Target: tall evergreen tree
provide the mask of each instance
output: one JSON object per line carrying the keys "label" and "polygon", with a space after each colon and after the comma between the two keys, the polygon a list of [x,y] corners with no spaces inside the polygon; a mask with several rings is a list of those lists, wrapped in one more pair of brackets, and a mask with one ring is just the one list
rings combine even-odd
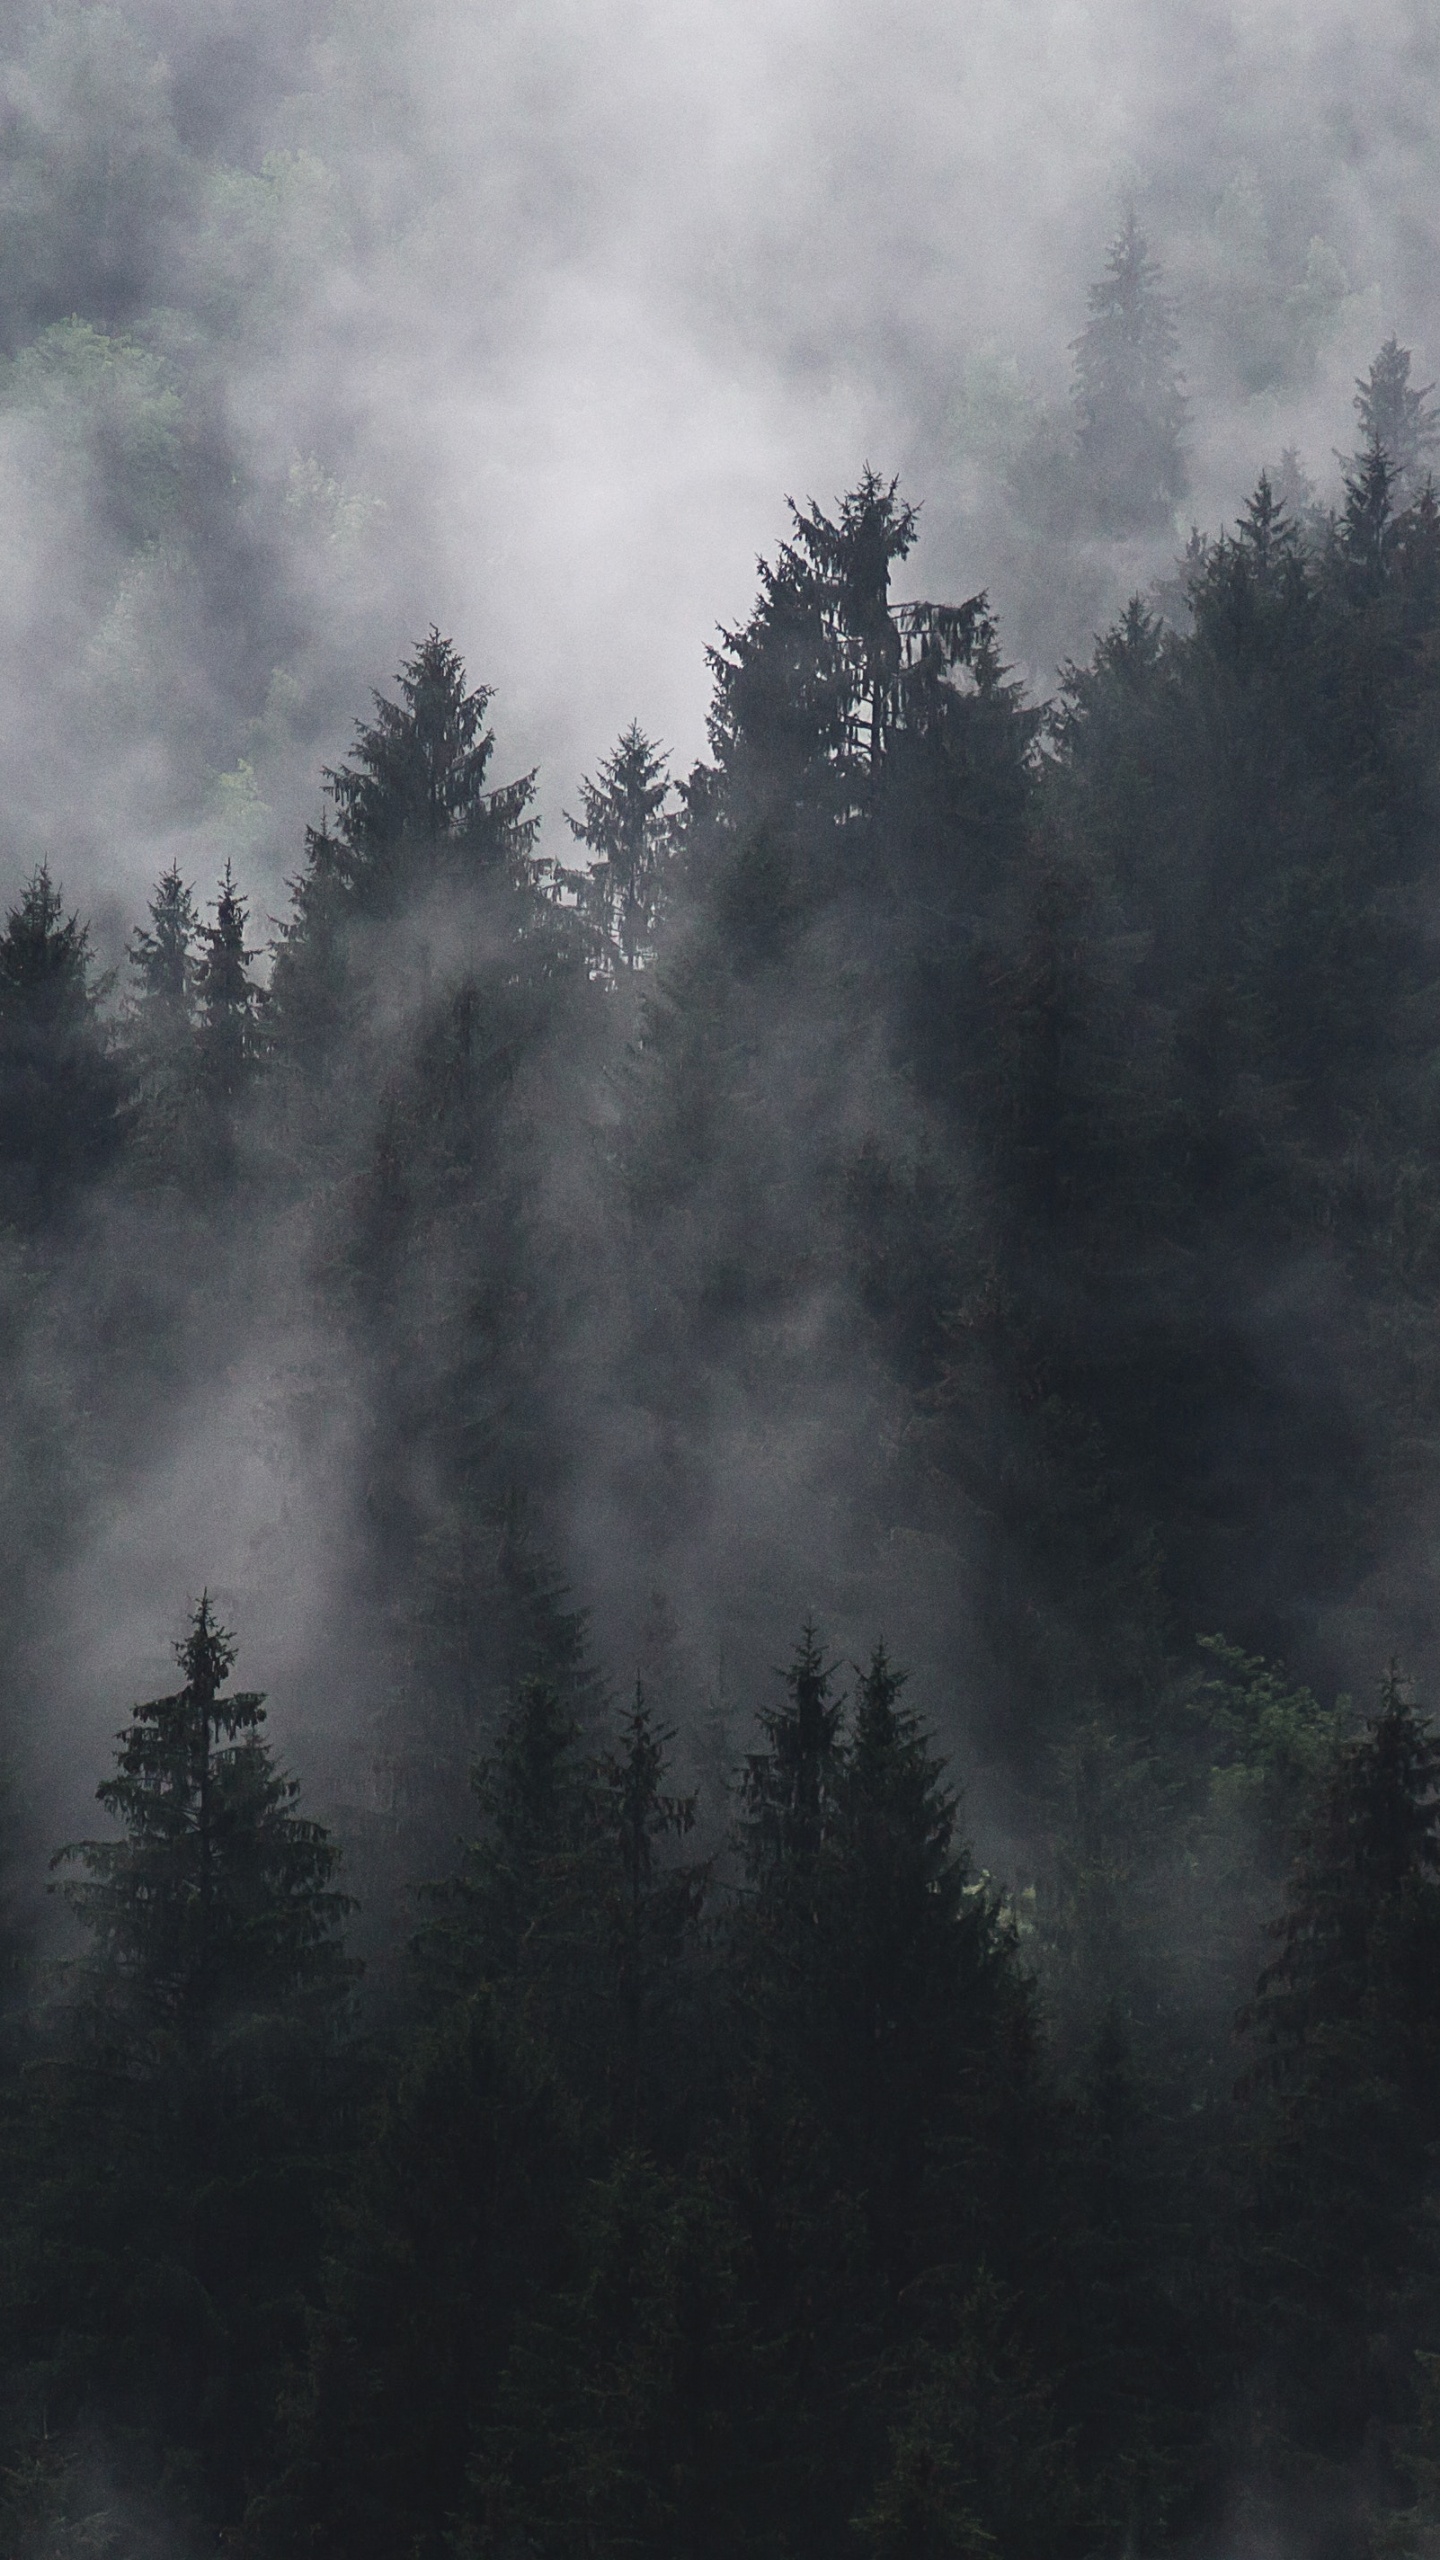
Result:
{"label": "tall evergreen tree", "polygon": [[1119,535],[1167,529],[1188,485],[1184,440],[1186,404],[1177,367],[1177,340],[1171,308],[1162,290],[1160,271],[1132,206],[1107,253],[1105,275],[1089,290],[1090,320],[1074,347],[1077,442],[1084,491],[1100,530]]}
{"label": "tall evergreen tree", "polygon": [[1435,2274],[1434,2161],[1440,2134],[1440,1744],[1391,1671],[1364,1733],[1341,1745],[1302,1846],[1277,1931],[1278,1945],[1244,2021],[1250,2046],[1251,2336],[1263,2387],[1256,2450],[1280,2496],[1324,2508],[1354,2495],[1340,2468],[1374,2447],[1370,2487],[1400,2503],[1400,2486],[1378,2455],[1386,2430],[1411,2413],[1412,2349],[1429,2344]]}
{"label": "tall evergreen tree", "polygon": [[258,1061],[258,1009],[261,991],[249,967],[259,950],[246,944],[248,911],[228,860],[215,897],[214,922],[199,929],[204,948],[196,974],[200,1020],[198,1050],[201,1077],[215,1104],[233,1112]]}
{"label": "tall evergreen tree", "polygon": [[674,827],[664,811],[672,787],[663,754],[633,721],[600,769],[598,781],[581,780],[582,819],[566,818],[573,834],[594,856],[587,870],[562,871],[560,876],[598,935],[602,966],[634,971],[652,963],[664,903],[666,875],[674,850]]}
{"label": "tall evergreen tree", "polygon": [[1366,377],[1357,380],[1355,406],[1362,433],[1362,448],[1356,459],[1357,468],[1368,454],[1382,451],[1388,461],[1392,482],[1404,502],[1417,494],[1431,455],[1440,443],[1440,422],[1432,403],[1433,385],[1418,387],[1411,383],[1412,354],[1392,335],[1375,355]]}
{"label": "tall evergreen tree", "polygon": [[8,912],[0,942],[0,1212],[23,1224],[45,1219],[113,1163],[121,1146],[124,1081],[99,1009],[104,988],[94,980],[87,927],[65,909],[62,891],[42,865]]}
{"label": "tall evergreen tree", "polygon": [[137,1004],[146,1016],[157,1016],[177,1033],[188,1029],[193,1019],[196,982],[196,943],[199,926],[193,891],[186,885],[174,864],[159,879],[148,905],[150,925],[133,929],[126,954],[138,981]]}
{"label": "tall evergreen tree", "polygon": [[200,930],[194,896],[173,863],[157,883],[148,904],[149,924],[133,930],[126,955],[134,980],[122,1025],[122,1039],[135,1084],[136,1153],[142,1170],[163,1180],[186,1180],[193,1174],[196,1003],[200,969],[197,947]]}
{"label": "tall evergreen tree", "polygon": [[533,775],[494,789],[486,781],[495,740],[485,724],[491,689],[467,689],[464,667],[452,643],[433,630],[399,672],[399,700],[375,695],[375,719],[357,730],[353,760],[326,774],[334,820],[308,832],[305,868],[293,887],[293,910],[276,950],[268,1011],[281,1051],[312,1066],[333,1055],[337,1040],[359,1034],[362,978],[357,981],[355,929],[394,919],[435,893],[531,886],[538,872],[533,850],[536,821],[525,814],[533,794]]}
{"label": "tall evergreen tree", "polygon": [[302,2280],[314,2267],[327,2147],[336,2141],[336,2059],[351,1971],[339,1935],[349,1904],[334,1882],[339,1853],[324,1829],[297,1811],[298,1783],[279,1772],[262,1737],[263,1699],[227,1688],[236,1648],[205,1597],[176,1647],[183,1687],[139,1706],[119,1738],[116,1772],[97,1791],[117,1833],[62,1849],[55,1862],[84,1870],[62,1889],[90,1944],[75,1966],[48,2074],[37,2083],[33,2133],[44,2168],[38,2178],[24,2318],[36,2351],[51,2367],[52,2410],[72,2424],[115,2427],[138,2484],[151,2486],[178,2456],[188,2465],[201,2511],[233,2522],[265,2459],[281,2360],[298,2349]]}
{"label": "tall evergreen tree", "polygon": [[784,1679],[786,1703],[759,1711],[764,1748],[749,1755],[741,1783],[740,1839],[747,1877],[762,1893],[774,1889],[786,1900],[795,1892],[805,1901],[822,1848],[833,1830],[841,1765],[843,1698],[834,1694],[834,1665],[827,1665],[816,1627],[807,1621]]}
{"label": "tall evergreen tree", "polygon": [[281,2018],[324,2028],[348,1979],[336,1932],[349,1904],[332,1882],[339,1854],[321,1826],[295,1811],[299,1783],[278,1771],[260,1735],[265,1703],[260,1693],[226,1692],[236,1653],[235,1640],[215,1619],[206,1594],[174,1650],[185,1680],[179,1692],[140,1705],[120,1740],[116,1774],[102,1783],[97,1799],[121,1827],[118,1839],[74,1844],[58,1856],[87,1870],[64,1894],[93,1940],[85,1974],[98,2033],[113,2029],[141,2062],[173,2056],[206,2070],[228,2051],[239,2057],[254,2021]]}

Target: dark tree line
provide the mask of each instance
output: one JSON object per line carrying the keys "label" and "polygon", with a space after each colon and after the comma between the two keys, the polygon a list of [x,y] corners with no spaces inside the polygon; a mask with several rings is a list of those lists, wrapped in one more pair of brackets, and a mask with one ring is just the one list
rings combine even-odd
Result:
{"label": "dark tree line", "polygon": [[[334,771],[267,968],[229,870],[208,907],[169,869],[112,986],[48,871],[24,886],[0,935],[0,1268],[7,1318],[9,1678],[18,1694],[99,1484],[149,1427],[186,1325],[219,1323],[230,1254],[304,1298],[364,1389],[351,1604],[386,1662],[369,1798],[346,1832],[303,1813],[206,1597],[177,1645],[181,1687],[134,1710],[99,1796],[110,1830],[60,1854],[68,1935],[38,1962],[14,1912],[3,2015],[5,2528],[16,2551],[147,2548],[179,2528],[264,2555],[1014,2555],[1157,2549],[1241,2529],[1319,2555],[1426,2549],[1437,2527],[1440,1762],[1425,1714],[1378,1652],[1434,1670],[1426,1578],[1407,1562],[1436,1485],[1439,985],[1433,943],[1440,515],[1425,469],[1432,411],[1392,341],[1363,385],[1341,507],[1292,513],[1267,475],[1232,532],[1190,545],[1178,594],[1136,600],[1042,711],[1010,676],[987,600],[895,602],[917,516],[873,470],[836,507],[796,509],[748,620],[716,643],[709,755],[681,784],[637,725],[579,791],[582,868],[541,855],[528,778],[496,783],[488,697],[432,631]],[[796,1502],[829,1602],[878,1617],[894,1555],[928,1557],[953,1613],[922,1684],[879,1647],[846,1671],[808,1623],[783,1674],[708,1709],[658,1602],[640,1682],[619,1706],[566,1580],[565,1524],[599,1491],[646,1560],[716,1551],[715,1590],[763,1617],[773,1584],[726,1548],[715,1451],[784,1452],[839,1381],[850,1422]],[[1129,225],[1080,346],[1075,467],[1094,471],[1117,403],[1135,450],[1100,509],[1158,514],[1181,494],[1183,412],[1159,281]],[[1004,1812],[1005,1880],[978,1864],[960,1780]]]}

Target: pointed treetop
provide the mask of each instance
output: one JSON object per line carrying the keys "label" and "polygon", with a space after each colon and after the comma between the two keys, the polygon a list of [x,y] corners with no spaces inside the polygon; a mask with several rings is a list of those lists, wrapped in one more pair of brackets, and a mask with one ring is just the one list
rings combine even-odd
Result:
{"label": "pointed treetop", "polygon": [[674,828],[664,809],[672,788],[664,753],[633,720],[600,768],[598,780],[585,777],[579,785],[583,817],[566,816],[572,834],[596,856],[588,871],[561,870],[558,875],[582,911],[598,926],[607,952],[629,971],[643,967],[652,956],[663,899],[664,881],[674,847]]}
{"label": "pointed treetop", "polygon": [[1410,381],[1412,354],[1392,335],[1374,357],[1367,377],[1357,379],[1355,405],[1364,443],[1356,465],[1379,450],[1388,458],[1394,482],[1400,486],[1418,479],[1427,458],[1440,442],[1440,424],[1432,405],[1433,384],[1417,389]]}
{"label": "pointed treetop", "polygon": [[1161,274],[1132,205],[1108,251],[1104,276],[1088,292],[1091,319],[1075,343],[1077,446],[1088,493],[1101,529],[1118,535],[1166,527],[1187,485],[1184,434],[1187,406],[1177,365],[1177,338],[1172,308],[1162,289]]}
{"label": "pointed treetop", "polygon": [[9,910],[0,944],[0,1013],[24,1013],[27,1018],[56,1027],[81,1022],[92,1010],[96,997],[90,981],[89,929],[74,911],[67,916],[61,886],[53,881],[47,863],[35,869],[15,905]]}
{"label": "pointed treetop", "polygon": [[136,926],[130,937],[127,958],[139,981],[138,1000],[142,1006],[155,1008],[180,1020],[188,1020],[195,984],[195,944],[199,927],[193,891],[185,883],[174,864],[161,876],[148,903],[150,927]]}
{"label": "pointed treetop", "polygon": [[395,853],[402,844],[476,843],[495,836],[497,851],[530,795],[529,779],[498,793],[487,790],[485,779],[494,743],[484,719],[493,693],[487,686],[467,690],[464,666],[453,644],[434,627],[398,675],[400,701],[375,695],[375,720],[358,728],[353,762],[326,775],[345,843],[364,860]]}

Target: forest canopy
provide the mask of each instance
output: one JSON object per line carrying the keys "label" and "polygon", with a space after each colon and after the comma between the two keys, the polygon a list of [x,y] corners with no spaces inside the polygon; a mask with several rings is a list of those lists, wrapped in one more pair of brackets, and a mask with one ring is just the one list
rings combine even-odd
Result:
{"label": "forest canopy", "polygon": [[[1440,2533],[1440,1750],[1423,1697],[1437,1665],[1425,1546],[1440,1467],[1440,977],[1435,944],[1440,651],[1440,417],[1395,334],[1360,381],[1333,505],[1282,454],[1226,529],[1186,530],[1193,424],[1174,303],[1135,210],[1124,213],[1074,347],[1072,397],[1011,452],[1007,502],[1040,546],[1158,546],[1151,573],[1045,699],[1016,673],[991,596],[905,593],[924,520],[896,477],[867,464],[837,499],[791,504],[748,613],[712,645],[708,751],[683,774],[637,716],[570,791],[564,862],[504,744],[503,702],[436,624],[418,633],[326,772],[276,920],[243,857],[253,768],[228,773],[229,854],[211,879],[169,850],[112,967],[56,856],[14,878],[0,929],[0,1259],[6,1738],[0,2538],[15,2560],[224,2546],[266,2560],[520,2560],[520,2555],[1053,2560],[1256,2546],[1310,2556],[1431,2552]],[[14,319],[16,400],[65,400],[151,574],[174,487],[211,485],[165,366],[118,327],[49,314],[40,266]],[[171,1600],[177,1687],[131,1705],[68,1658],[76,1575],[101,1555],[124,1624],[157,1447],[208,1536],[260,1436],[291,1454],[262,1572],[242,1539]],[[96,1836],[50,1835],[45,1715],[81,1690],[112,1729],[82,1773]]]}

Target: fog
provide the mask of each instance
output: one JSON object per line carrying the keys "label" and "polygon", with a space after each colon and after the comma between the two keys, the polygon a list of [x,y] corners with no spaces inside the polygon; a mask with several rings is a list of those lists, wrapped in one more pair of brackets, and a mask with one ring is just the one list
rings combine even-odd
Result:
{"label": "fog", "polygon": [[619,6],[185,10],[154,5],[23,12],[4,69],[10,160],[5,298],[12,349],[74,312],[135,341],[105,383],[12,376],[5,433],[4,730],[12,868],[50,851],[77,892],[119,921],[172,847],[200,867],[234,840],[277,901],[319,773],[415,631],[437,620],[499,693],[502,751],[514,771],[538,764],[549,825],[627,719],[639,715],[684,768],[703,744],[706,641],[747,607],[755,554],[775,539],[785,494],[830,496],[868,455],[926,506],[912,591],[995,590],[1013,653],[1043,687],[1150,559],[1074,561],[1059,586],[1009,519],[1002,477],[1038,403],[1064,404],[1069,354],[1120,201],[1137,201],[1177,301],[1192,411],[1195,519],[1219,520],[1288,443],[1326,484],[1355,372],[1392,327],[1418,352],[1434,342],[1434,40],[1423,11],[1340,8]]}
{"label": "fog", "polygon": [[[901,592],[951,598],[988,586],[1007,654],[1041,695],[1132,590],[1167,576],[1190,523],[1220,523],[1287,446],[1331,498],[1356,376],[1384,334],[1439,350],[1434,178],[1440,42],[1423,8],[1195,7],[686,0],[686,6],[357,0],[316,8],[131,4],[12,10],[3,66],[0,701],[5,886],[48,859],[111,964],[165,864],[208,886],[232,858],[262,930],[282,913],[323,774],[417,635],[438,623],[495,695],[498,780],[536,768],[544,845],[565,854],[578,783],[637,716],[683,772],[704,748],[710,642],[743,617],[791,496],[829,502],[869,458],[923,507]],[[109,1511],[67,1566],[47,1754],[83,1799],[113,1703],[155,1676],[177,1608],[206,1579],[233,1593],[252,1676],[275,1688],[281,1730],[315,1741],[383,1691],[361,1617],[336,1653],[335,1593],[347,1589],[358,1388],[292,1281],[311,1245],[291,1231],[252,1288],[243,1244],[217,1298],[208,1277],[149,1413],[130,1425]],[[955,1557],[889,1545],[861,1576],[823,1485],[897,1426],[821,1298],[760,1386],[722,1381],[707,1417],[691,1539],[660,1539],[691,1636],[712,1667],[742,1588],[762,1657],[822,1581],[848,1643],[884,1622],[921,1649],[954,1642]],[[1192,490],[1170,533],[1133,542],[1054,538],[1015,499],[1015,466],[1037,439],[1069,433],[1070,350],[1118,217],[1137,206],[1174,299],[1190,407]],[[650,1578],[620,1483],[647,1447],[624,1385],[598,1391],[568,1503],[566,1567],[622,1652]],[[904,1126],[907,1104],[866,1060],[849,1060],[833,1127]],[[154,1243],[116,1225],[93,1242],[117,1272],[153,1259]],[[220,1394],[206,1365],[217,1308],[228,1328]],[[588,1180],[556,1158],[557,1200]]]}

